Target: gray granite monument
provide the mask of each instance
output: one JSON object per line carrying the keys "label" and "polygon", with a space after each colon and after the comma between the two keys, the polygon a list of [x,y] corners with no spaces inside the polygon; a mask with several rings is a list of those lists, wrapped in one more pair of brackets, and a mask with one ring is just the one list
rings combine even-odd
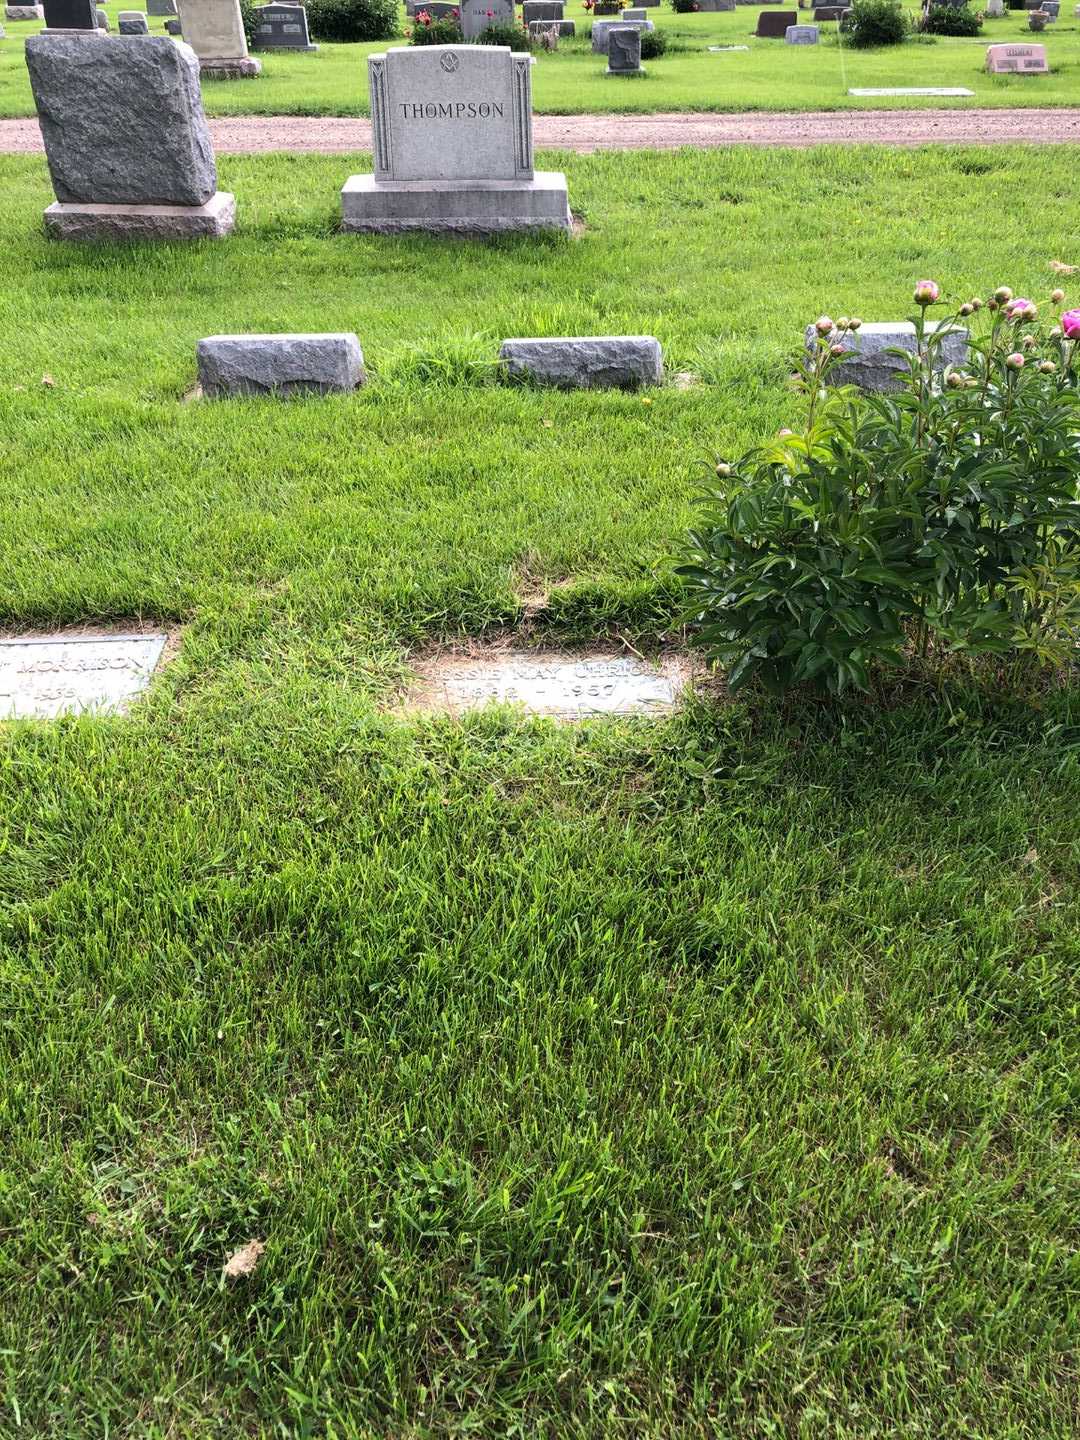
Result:
{"label": "gray granite monument", "polygon": [[613,28],[625,28],[629,25],[643,31],[651,31],[656,28],[652,20],[628,22],[619,18],[619,20],[601,20],[593,22],[591,32],[591,46],[593,53],[608,54],[608,37]]}
{"label": "gray granite monument", "polygon": [[254,7],[258,22],[253,42],[255,48],[261,50],[281,49],[311,53],[317,51],[318,46],[310,42],[306,10],[303,5],[282,3]]}
{"label": "gray granite monument", "polygon": [[97,34],[98,29],[96,0],[45,0],[44,9],[46,27],[49,33],[64,32],[74,33],[79,32]]}
{"label": "gray granite monument", "polygon": [[79,36],[43,33],[26,40],[26,59],[56,200],[45,212],[46,229],[62,238],[93,241],[210,238],[228,235],[235,222],[235,197],[218,191],[213,150],[202,109],[198,60],[190,48],[164,36],[119,36],[92,46]]}
{"label": "gray granite monument", "polygon": [[4,14],[4,18],[9,21],[22,21],[45,20],[44,7],[40,5],[6,5]]}
{"label": "gray granite monument", "polygon": [[368,58],[373,130],[374,174],[350,176],[342,189],[343,229],[386,233],[417,230],[488,233],[540,229],[572,229],[565,176],[559,172],[533,172],[530,56],[502,47],[465,44],[394,49]]}
{"label": "gray granite monument", "polygon": [[600,336],[596,337],[514,338],[504,340],[500,350],[500,359],[507,378],[560,389],[634,389],[661,385],[663,378],[662,350],[658,339],[650,336]]}
{"label": "gray granite monument", "polygon": [[[892,350],[902,350],[914,355],[916,348],[916,334],[914,324],[906,322],[864,323],[855,334],[834,334],[835,341],[843,346],[847,356],[829,374],[828,383],[832,385],[852,384],[866,390],[891,391],[903,389],[902,377],[909,370],[906,362],[901,356],[888,353]],[[969,348],[969,331],[953,326],[944,338],[938,356],[941,366],[962,366],[967,363]],[[806,332],[806,349],[809,354],[817,353],[818,337],[815,326],[808,326]],[[933,331],[937,326],[932,324],[928,328]]]}
{"label": "gray granite monument", "polygon": [[609,75],[643,75],[644,71],[641,62],[641,32],[636,26],[629,25],[614,28],[608,32],[608,42],[607,46],[608,64],[606,72]]}
{"label": "gray granite monument", "polygon": [[513,25],[515,21],[514,0],[462,0],[460,7],[462,32],[464,39],[468,40],[476,38],[492,25]]}
{"label": "gray granite monument", "polygon": [[361,346],[354,332],[327,333],[218,335],[198,340],[196,351],[199,380],[204,396],[211,398],[240,395],[350,392],[365,382],[365,370]]}
{"label": "gray granite monument", "polygon": [[174,17],[177,13],[175,0],[146,0],[146,12],[148,16],[157,18]]}
{"label": "gray granite monument", "polygon": [[179,0],[180,18],[184,38],[198,56],[202,74],[220,78],[255,77],[261,72],[261,63],[249,55],[239,0]]}

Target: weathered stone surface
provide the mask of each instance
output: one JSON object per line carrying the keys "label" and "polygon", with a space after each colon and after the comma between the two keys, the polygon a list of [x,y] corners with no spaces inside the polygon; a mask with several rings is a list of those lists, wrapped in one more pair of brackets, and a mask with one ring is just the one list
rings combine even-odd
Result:
{"label": "weathered stone surface", "polygon": [[118,30],[120,35],[147,35],[149,32],[147,20],[145,13],[136,11],[120,11],[118,18]]}
{"label": "weathered stone surface", "polygon": [[165,648],[166,636],[160,633],[121,636],[59,634],[0,639],[0,720],[24,718],[49,719],[82,712],[123,713],[132,699],[145,690]]}
{"label": "weathered stone surface", "polygon": [[593,21],[591,33],[591,46],[593,53],[606,55],[608,51],[608,37],[613,28],[624,28],[629,25],[642,31],[651,31],[655,29],[655,24],[651,20],[627,22],[621,19]]}
{"label": "weathered stone surface", "polygon": [[561,38],[573,38],[576,34],[576,23],[571,20],[547,21],[539,21],[533,20],[528,22],[528,28],[534,39],[554,30]]}
{"label": "weathered stone surface", "polygon": [[228,73],[245,74],[258,74],[262,67],[252,60],[250,70],[238,66],[238,62],[248,61],[248,50],[239,0],[179,0],[180,19],[185,39],[198,56],[203,73],[230,65],[234,68]]}
{"label": "weathered stone surface", "polygon": [[146,13],[150,16],[162,18],[176,16],[177,12],[175,0],[146,0]]}
{"label": "weathered stone surface", "polygon": [[49,233],[66,240],[92,243],[115,242],[148,242],[223,238],[233,231],[236,215],[235,197],[229,192],[216,192],[206,204],[198,206],[162,205],[64,204],[56,202],[44,211],[44,223]]}
{"label": "weathered stone surface", "polygon": [[625,22],[644,21],[649,19],[643,8],[627,8],[622,13],[622,18]]}
{"label": "weathered stone surface", "polygon": [[681,692],[692,681],[691,668],[681,656],[665,656],[656,662],[627,656],[591,654],[573,656],[532,652],[508,652],[487,657],[444,656],[418,665],[419,684],[412,708],[444,710],[456,715],[488,704],[520,705],[526,712],[566,720],[582,719],[592,715],[665,714],[673,709]]}
{"label": "weathered stone surface", "polygon": [[572,228],[566,178],[563,172],[537,172],[531,179],[494,181],[380,181],[370,175],[351,176],[342,188],[342,229],[348,232],[393,234],[414,231],[472,234],[492,234],[517,231],[558,230],[569,232]]}
{"label": "weathered stone surface", "polygon": [[716,13],[721,12],[734,11],[736,7],[735,0],[698,0],[698,11],[705,13]]}
{"label": "weathered stone surface", "polygon": [[622,27],[616,27],[609,32],[607,38],[608,67],[606,73],[610,75],[640,75],[644,73],[641,63],[641,32],[636,26],[629,25]]}
{"label": "weathered stone surface", "polygon": [[166,37],[115,37],[106,44],[88,44],[78,36],[39,34],[26,40],[26,59],[57,201],[70,204],[155,205],[204,206],[216,193],[216,172],[213,151],[202,108],[198,60],[191,49]]}
{"label": "weathered stone surface", "polygon": [[304,392],[352,391],[365,382],[365,372],[361,346],[355,333],[219,335],[202,339],[197,344],[198,375],[205,396],[212,397],[273,393],[283,395]]}
{"label": "weathered stone surface", "polygon": [[661,346],[655,338],[646,336],[605,337],[515,338],[503,341],[500,356],[508,376],[562,389],[605,388],[633,389],[661,384],[663,375]]}
{"label": "weathered stone surface", "polygon": [[522,7],[522,22],[527,26],[534,21],[560,21],[564,19],[564,7],[563,0],[524,0]]}
{"label": "weathered stone surface", "polygon": [[[884,353],[890,349],[902,349],[912,355],[916,349],[915,327],[909,322],[887,322],[883,323],[864,323],[856,334],[836,337],[852,358],[846,359],[831,372],[829,382],[834,385],[850,384],[866,390],[890,391],[902,388],[900,377],[906,372],[906,365],[901,357]],[[967,363],[969,334],[968,330],[957,328],[946,336],[939,354],[941,365],[959,367]],[[812,354],[817,348],[817,335],[814,325],[806,328],[806,349]]]}
{"label": "weathered stone surface", "polygon": [[5,19],[12,22],[21,21],[44,20],[44,8],[40,5],[7,5],[5,9]]}

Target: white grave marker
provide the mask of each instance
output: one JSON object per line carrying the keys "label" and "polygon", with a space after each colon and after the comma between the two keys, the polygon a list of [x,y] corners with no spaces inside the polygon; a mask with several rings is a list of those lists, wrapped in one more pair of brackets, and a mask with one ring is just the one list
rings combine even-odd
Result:
{"label": "white grave marker", "polygon": [[669,661],[656,666],[632,657],[597,655],[574,658],[543,656],[518,652],[483,661],[459,656],[441,660],[430,669],[430,691],[436,707],[458,713],[492,703],[519,704],[529,713],[576,720],[592,715],[659,714],[670,713],[685,682],[684,670],[678,663]]}
{"label": "white grave marker", "polygon": [[123,713],[128,702],[146,689],[166,643],[165,634],[118,636],[56,636],[0,639],[0,719],[27,718],[49,719],[80,712]]}

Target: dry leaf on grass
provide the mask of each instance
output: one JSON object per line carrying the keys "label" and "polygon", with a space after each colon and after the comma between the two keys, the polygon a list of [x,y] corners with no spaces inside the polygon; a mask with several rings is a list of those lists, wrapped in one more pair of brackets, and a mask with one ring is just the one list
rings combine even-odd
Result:
{"label": "dry leaf on grass", "polygon": [[53,388],[55,385],[55,381],[51,374],[46,373],[41,376],[41,384],[47,388]]}
{"label": "dry leaf on grass", "polygon": [[230,1279],[234,1279],[251,1275],[265,1249],[265,1242],[255,1239],[237,1249],[223,1265],[223,1277]]}
{"label": "dry leaf on grass", "polygon": [[1073,274],[1080,270],[1080,267],[1073,265],[1069,265],[1057,260],[1054,260],[1049,263],[1049,267],[1055,274]]}

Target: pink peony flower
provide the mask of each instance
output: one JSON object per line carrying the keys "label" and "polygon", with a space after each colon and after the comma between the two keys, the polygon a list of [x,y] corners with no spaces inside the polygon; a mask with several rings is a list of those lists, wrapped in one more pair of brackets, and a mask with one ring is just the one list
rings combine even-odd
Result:
{"label": "pink peony flower", "polygon": [[1005,363],[1010,369],[1019,370],[1023,368],[1025,364],[1025,356],[1019,352],[1014,352],[1006,357]]}
{"label": "pink peony flower", "polygon": [[1036,319],[1038,313],[1037,306],[1030,300],[1023,298],[1016,298],[1006,304],[1006,312],[1011,319],[1017,322]]}
{"label": "pink peony flower", "polygon": [[1080,339],[1080,309],[1073,309],[1063,313],[1061,317],[1061,324],[1062,332],[1067,339],[1072,340]]}
{"label": "pink peony flower", "polygon": [[914,293],[914,301],[921,306],[926,306],[937,302],[940,296],[940,288],[937,283],[932,280],[924,279],[917,282]]}

